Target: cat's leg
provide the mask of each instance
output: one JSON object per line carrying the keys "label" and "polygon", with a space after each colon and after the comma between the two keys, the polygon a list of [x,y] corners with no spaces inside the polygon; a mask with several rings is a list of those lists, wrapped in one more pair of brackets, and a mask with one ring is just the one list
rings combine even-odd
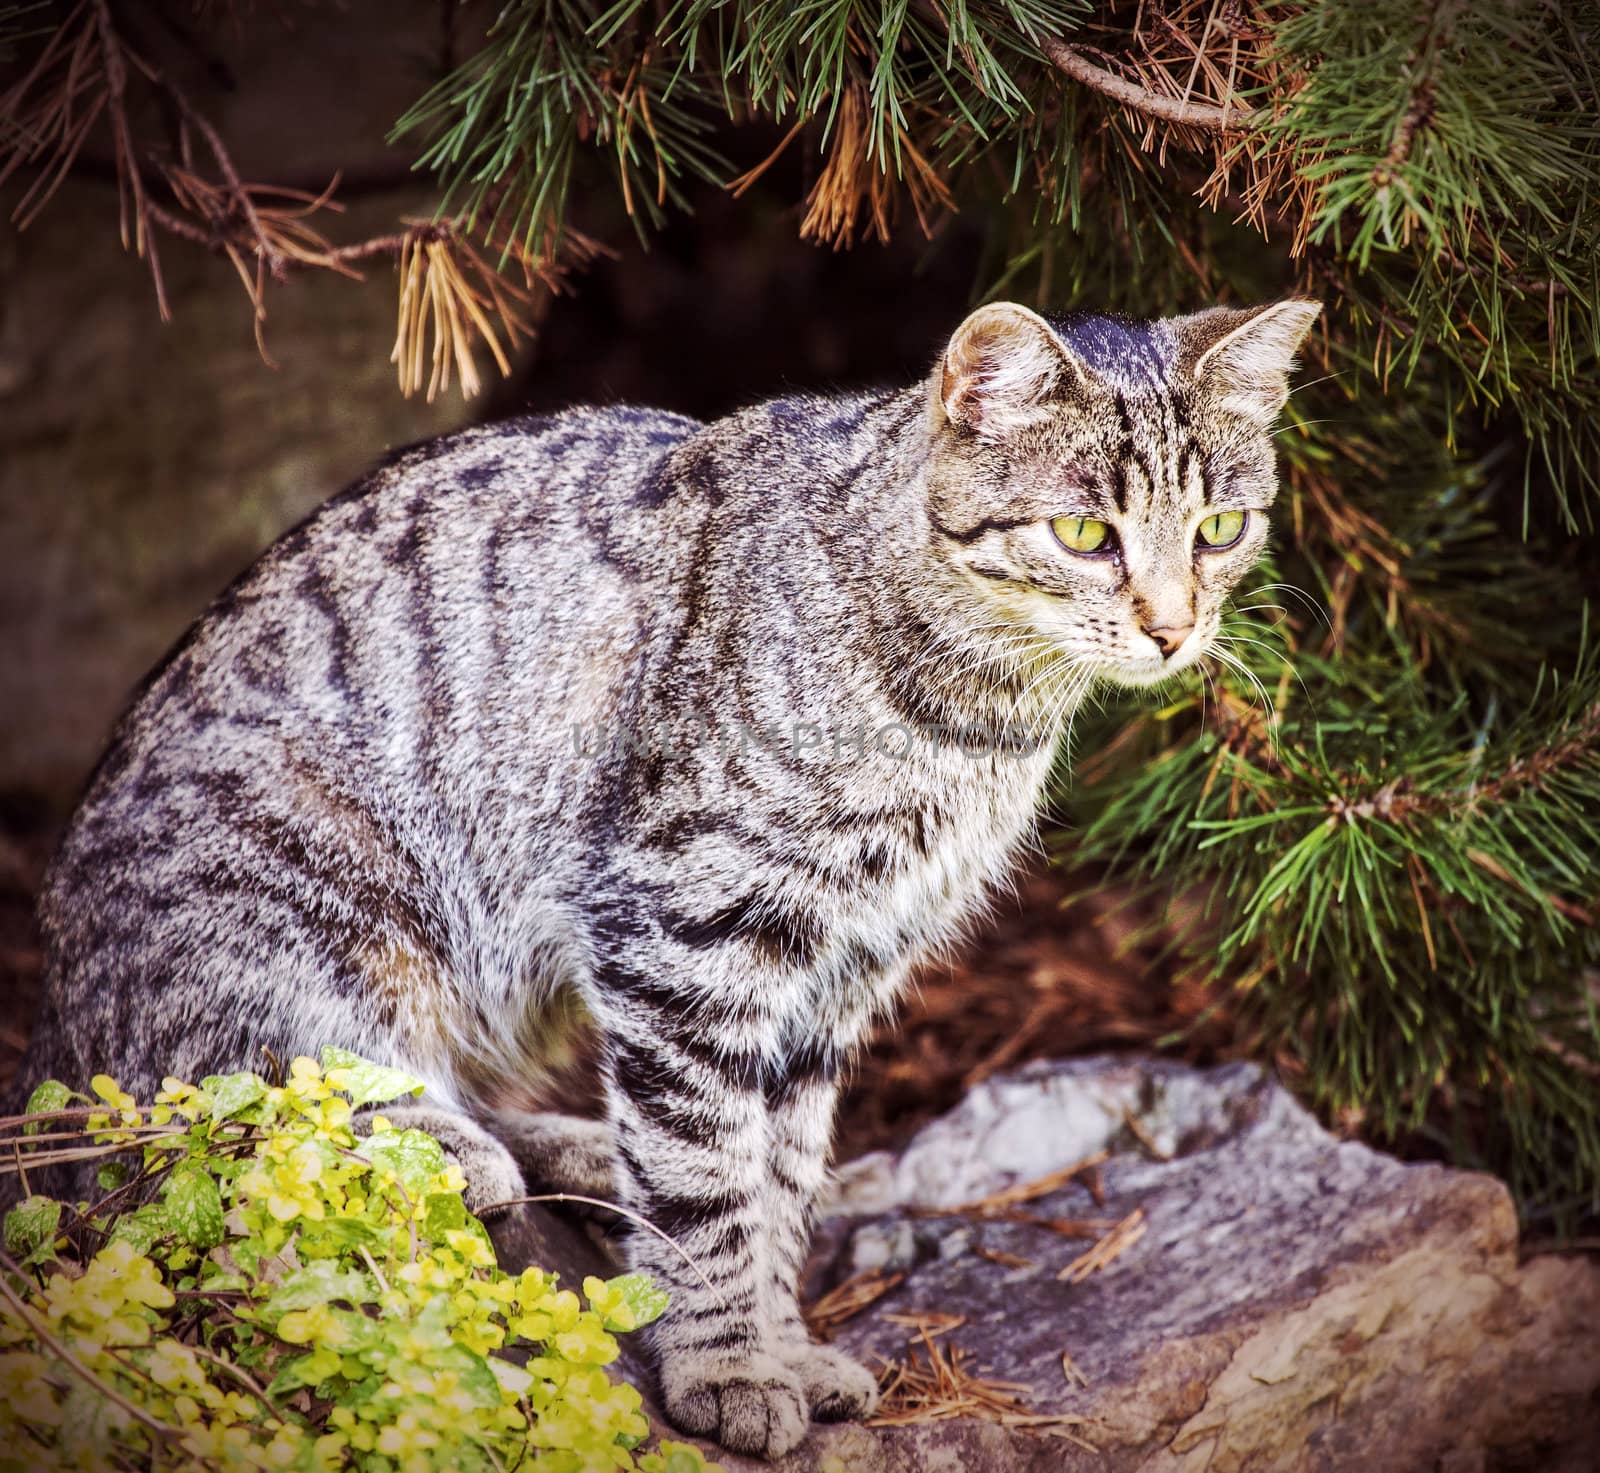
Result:
{"label": "cat's leg", "polygon": [[649,1275],[672,1296],[670,1309],[647,1333],[667,1416],[685,1432],[714,1438],[731,1451],[776,1458],[801,1442],[811,1420],[804,1382],[795,1368],[777,1352],[782,1339],[768,1322],[766,1280],[773,1270],[773,1248],[765,1225],[770,1206],[770,1116],[754,1056],[676,996],[645,1003],[637,992],[601,1017],[607,1065],[608,1104],[616,1139],[617,1191],[623,1205],[644,1218],[661,1234],[638,1228],[628,1241],[631,1267]]}
{"label": "cat's leg", "polygon": [[609,1122],[551,1112],[500,1110],[481,1117],[484,1125],[511,1153],[522,1170],[532,1192],[569,1193],[609,1201],[615,1190],[615,1150],[612,1129]]}
{"label": "cat's leg", "polygon": [[479,1216],[486,1210],[528,1195],[522,1170],[509,1148],[467,1114],[438,1105],[421,1104],[414,1106],[385,1106],[380,1112],[397,1130],[416,1129],[433,1136],[466,1177],[465,1200],[469,1209]]}
{"label": "cat's leg", "polygon": [[767,1317],[778,1333],[780,1357],[800,1375],[812,1416],[819,1421],[842,1421],[869,1415],[878,1403],[877,1379],[861,1364],[835,1347],[815,1343],[803,1319],[795,1293],[810,1243],[816,1203],[825,1185],[838,1093],[836,1052],[828,1043],[821,1042],[792,1062],[784,1079],[767,1090],[772,1126],[768,1230],[773,1248],[771,1270],[765,1287],[768,1295]]}

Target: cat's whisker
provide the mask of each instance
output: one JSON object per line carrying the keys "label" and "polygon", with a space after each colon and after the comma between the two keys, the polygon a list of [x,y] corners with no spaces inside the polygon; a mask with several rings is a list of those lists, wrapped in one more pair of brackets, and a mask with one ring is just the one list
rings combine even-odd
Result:
{"label": "cat's whisker", "polygon": [[1067,774],[1067,780],[1072,780],[1072,728],[1094,684],[1094,666],[1084,663],[1074,674],[1062,691],[1056,720],[1061,720],[1061,711],[1066,712],[1066,721],[1062,730],[1059,748]]}
{"label": "cat's whisker", "polygon": [[1035,696],[1042,697],[1041,705],[1046,717],[1043,724],[1046,734],[1055,730],[1062,718],[1057,697],[1074,673],[1088,667],[1082,656],[1058,653],[1055,660],[1045,665],[1036,678],[1018,695],[1007,714],[1007,725],[1015,717],[1018,707],[1025,701],[1032,701]]}
{"label": "cat's whisker", "polygon": [[1058,683],[1052,690],[1048,728],[1053,731],[1058,725],[1063,729],[1060,742],[1069,775],[1071,770],[1071,734],[1077,711],[1094,678],[1094,666],[1080,659],[1069,659]]}
{"label": "cat's whisker", "polygon": [[1265,714],[1269,744],[1275,753],[1278,745],[1278,717],[1275,703],[1264,685],[1242,660],[1225,650],[1214,645],[1212,651],[1213,655],[1238,673],[1248,682]]}
{"label": "cat's whisker", "polygon": [[1287,434],[1324,424],[1336,422],[1337,417],[1327,416],[1312,420],[1293,421],[1272,432],[1274,439]]}
{"label": "cat's whisker", "polygon": [[1340,378],[1349,376],[1350,370],[1342,370],[1328,373],[1318,378],[1297,384],[1291,389],[1288,397],[1292,399],[1296,395],[1301,393],[1322,383],[1336,380]]}
{"label": "cat's whisker", "polygon": [[1020,632],[1014,620],[998,619],[990,622],[969,624],[953,630],[936,629],[930,632],[929,639],[934,648],[929,650],[922,658],[936,654],[941,649],[969,641],[976,636],[987,634],[1002,634],[1008,632]]}
{"label": "cat's whisker", "polygon": [[1053,689],[1053,683],[1059,676],[1060,660],[1054,662],[1046,661],[1040,667],[1015,694],[1001,719],[1002,731],[1011,728],[1018,719],[1019,711],[1032,711],[1040,704],[1037,698],[1048,688]]}
{"label": "cat's whisker", "polygon": [[1202,661],[1192,668],[1197,669],[1201,678],[1200,695],[1200,722],[1203,729],[1205,724],[1206,712],[1206,700],[1208,689],[1212,689],[1213,700],[1216,694],[1212,688],[1212,678],[1206,663]]}
{"label": "cat's whisker", "polygon": [[1284,582],[1277,582],[1258,587],[1238,596],[1249,598],[1280,590],[1298,597],[1309,610],[1326,625],[1331,633],[1333,627],[1331,618],[1322,602],[1297,585]]}
{"label": "cat's whisker", "polygon": [[[1003,679],[1014,672],[1005,653],[985,644],[974,643],[941,650],[937,664],[937,680],[928,679],[926,683],[936,692],[953,693],[959,691],[976,676],[989,672],[995,679]],[[919,667],[911,666],[909,673],[915,674]]]}
{"label": "cat's whisker", "polygon": [[966,656],[987,655],[987,659],[972,668],[981,668],[984,663],[1001,664],[1012,651],[1006,647],[1009,639],[1022,632],[1007,620],[978,626],[962,630],[956,638],[940,634],[936,636],[933,646],[922,653],[908,666],[911,672],[919,671],[929,664],[942,663]]}
{"label": "cat's whisker", "polygon": [[1239,674],[1247,683],[1257,703],[1267,716],[1270,727],[1276,727],[1276,706],[1265,686],[1249,667],[1236,656],[1223,649],[1215,648],[1212,652],[1217,659]]}
{"label": "cat's whisker", "polygon": [[1060,744],[1067,772],[1070,778],[1073,763],[1072,738],[1076,716],[1092,682],[1092,671],[1086,670],[1063,692],[1061,708],[1066,711],[1064,726]]}
{"label": "cat's whisker", "polygon": [[947,685],[958,686],[968,676],[994,665],[1004,677],[1030,679],[1031,669],[1048,661],[1051,651],[1043,640],[1033,639],[1019,648],[1013,647],[1008,653],[1010,658],[1001,660],[980,658],[969,660],[966,666],[947,672],[944,678]]}
{"label": "cat's whisker", "polygon": [[1310,701],[1312,697],[1309,689],[1286,651],[1281,650],[1266,642],[1243,635],[1231,630],[1219,631],[1218,638],[1233,643],[1248,644],[1264,650],[1287,668],[1299,686],[1303,695]]}

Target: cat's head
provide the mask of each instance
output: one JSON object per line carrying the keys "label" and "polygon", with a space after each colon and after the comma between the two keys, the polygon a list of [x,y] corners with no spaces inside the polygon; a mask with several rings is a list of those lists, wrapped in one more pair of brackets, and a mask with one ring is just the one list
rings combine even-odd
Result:
{"label": "cat's head", "polygon": [[1224,601],[1264,549],[1277,482],[1272,428],[1286,398],[1294,354],[1322,309],[1317,302],[1294,299],[1252,310],[1217,309],[1147,324],[1095,317],[1049,321],[1016,304],[993,304],[970,315],[952,338],[932,379],[934,454],[929,477],[929,510],[936,553],[977,593],[994,627],[1039,640],[1086,672],[1126,685],[1149,685],[1196,662],[1215,638]]}

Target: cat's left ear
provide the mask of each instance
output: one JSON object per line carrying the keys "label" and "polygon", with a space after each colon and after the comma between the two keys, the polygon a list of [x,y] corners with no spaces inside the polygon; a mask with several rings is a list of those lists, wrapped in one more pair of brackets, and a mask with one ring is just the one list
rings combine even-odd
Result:
{"label": "cat's left ear", "polygon": [[1322,311],[1320,302],[1296,298],[1249,310],[1214,309],[1176,320],[1181,360],[1197,386],[1220,394],[1223,407],[1270,426],[1286,403],[1296,353]]}
{"label": "cat's left ear", "polygon": [[1073,356],[1043,317],[1015,303],[992,303],[973,312],[953,334],[934,377],[935,409],[958,433],[997,440],[1038,419],[1046,404],[1065,390],[1083,388],[1089,371]]}

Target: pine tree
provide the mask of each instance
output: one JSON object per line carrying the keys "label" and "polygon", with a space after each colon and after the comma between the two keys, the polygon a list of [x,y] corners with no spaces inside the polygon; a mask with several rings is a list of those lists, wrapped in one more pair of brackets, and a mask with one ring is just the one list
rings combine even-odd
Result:
{"label": "pine tree", "polygon": [[483,20],[476,50],[396,123],[439,186],[439,215],[376,242],[331,245],[296,200],[241,184],[206,121],[174,93],[195,151],[181,162],[146,150],[127,125],[126,90],[168,86],[128,43],[107,0],[11,7],[17,79],[0,100],[0,174],[20,170],[24,222],[77,157],[89,104],[101,108],[125,191],[128,236],[159,276],[156,239],[177,236],[233,256],[259,315],[272,279],[390,254],[401,261],[400,377],[404,388],[476,384],[472,347],[522,330],[530,292],[599,249],[572,222],[587,201],[612,193],[644,236],[706,186],[747,190],[778,154],[739,175],[727,158],[744,129],[761,126],[814,161],[798,229],[821,246],[938,227],[952,211],[980,222],[992,247],[974,294],[1145,316],[1301,289],[1331,307],[1279,438],[1286,474],[1275,567],[1247,586],[1209,670],[1150,705],[1122,704],[1079,720],[1058,813],[1062,854],[1111,862],[1113,875],[1195,897],[1172,964],[1202,969],[1258,1042],[1324,1108],[1384,1139],[1432,1133],[1458,1158],[1506,1173],[1532,1222],[1561,1223],[1600,1208],[1600,939],[1600,661],[1584,601],[1600,493],[1600,109],[1595,81],[1600,5],[1539,0],[878,0],[735,0],[510,0]]}

